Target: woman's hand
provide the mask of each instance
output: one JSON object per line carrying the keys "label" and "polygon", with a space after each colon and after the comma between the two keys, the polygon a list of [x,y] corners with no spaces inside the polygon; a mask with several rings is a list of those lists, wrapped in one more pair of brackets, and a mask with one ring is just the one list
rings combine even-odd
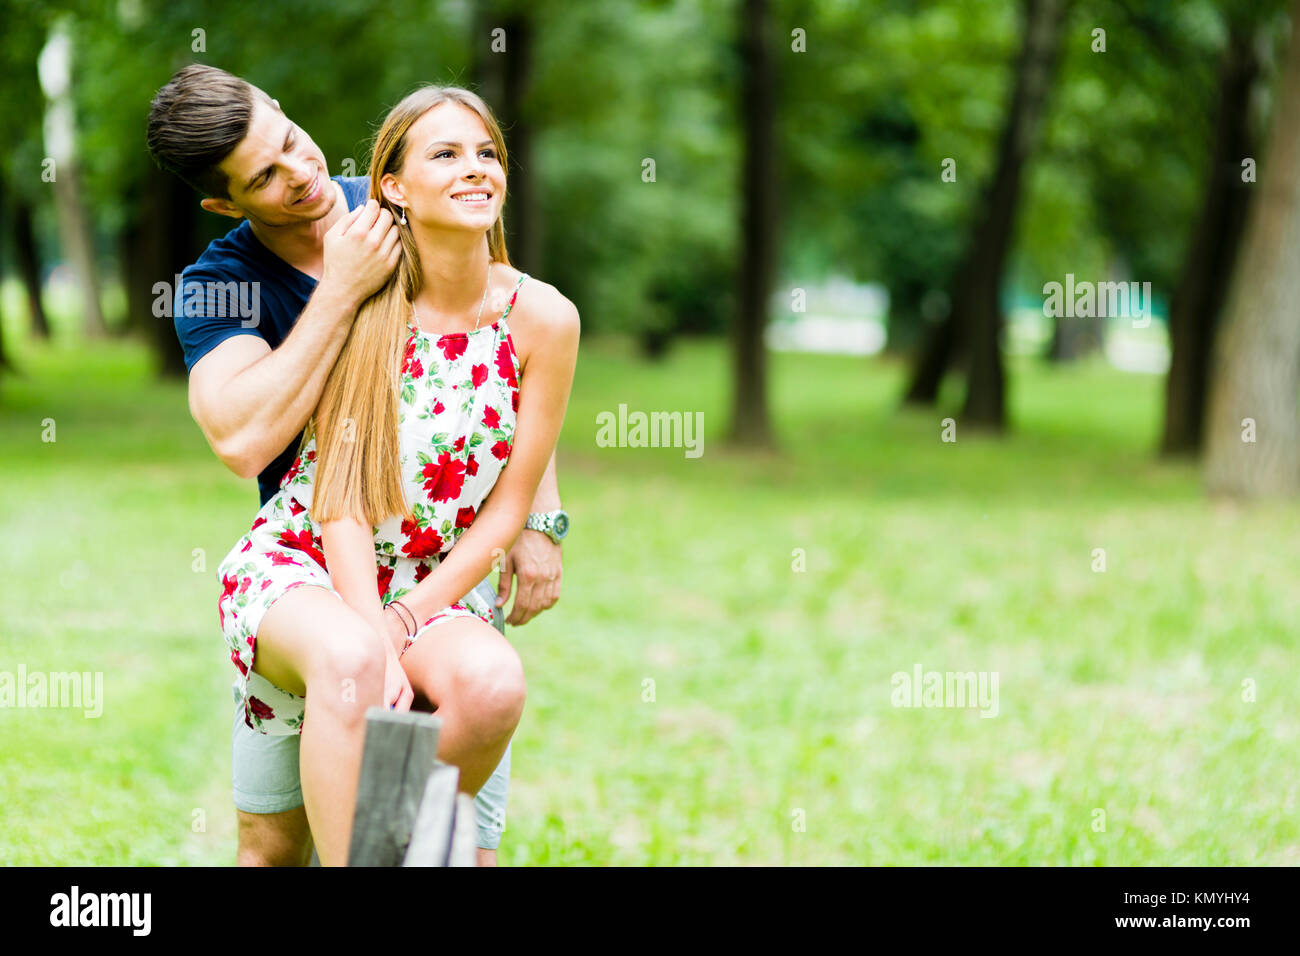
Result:
{"label": "woman's hand", "polygon": [[413,690],[398,658],[398,653],[389,642],[385,641],[386,664],[384,684],[384,703],[391,709],[402,711],[409,711],[413,701]]}

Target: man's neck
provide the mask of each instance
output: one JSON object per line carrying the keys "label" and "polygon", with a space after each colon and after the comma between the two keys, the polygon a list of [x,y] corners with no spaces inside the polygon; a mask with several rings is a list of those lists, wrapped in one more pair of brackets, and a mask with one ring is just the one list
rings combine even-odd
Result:
{"label": "man's neck", "polygon": [[257,239],[271,252],[294,268],[318,279],[323,269],[323,236],[348,210],[347,200],[341,186],[335,180],[329,180],[336,192],[336,201],[328,214],[320,219],[287,226],[269,226],[250,219],[249,225]]}

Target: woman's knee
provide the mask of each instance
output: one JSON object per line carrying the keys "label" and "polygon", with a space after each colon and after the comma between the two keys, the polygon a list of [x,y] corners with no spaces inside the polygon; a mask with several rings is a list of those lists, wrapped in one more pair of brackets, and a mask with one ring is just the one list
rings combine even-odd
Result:
{"label": "woman's knee", "polygon": [[515,649],[503,640],[481,644],[465,652],[458,661],[451,676],[455,698],[460,710],[485,732],[493,734],[511,734],[521,718],[526,696],[526,686],[522,663]]}
{"label": "woman's knee", "polygon": [[320,688],[328,694],[331,687],[345,691],[352,687],[357,693],[355,697],[345,693],[339,695],[340,700],[357,699],[364,693],[382,688],[385,674],[386,654],[381,640],[371,627],[360,621],[340,621],[326,633],[322,633],[312,652],[307,682],[310,696],[314,688]]}

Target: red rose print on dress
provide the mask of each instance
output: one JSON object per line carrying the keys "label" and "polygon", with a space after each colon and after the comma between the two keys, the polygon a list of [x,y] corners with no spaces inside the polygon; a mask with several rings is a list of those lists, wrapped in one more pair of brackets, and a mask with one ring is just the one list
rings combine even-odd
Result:
{"label": "red rose print on dress", "polygon": [[402,533],[408,537],[408,541],[402,546],[402,552],[408,556],[416,559],[428,557],[438,553],[442,547],[443,541],[439,533],[434,528],[425,528],[421,529],[416,521],[412,519],[406,519],[402,524]]}
{"label": "red rose print on dress", "polygon": [[466,474],[471,477],[477,475],[479,466],[475,457],[471,454],[467,459],[466,468]]}
{"label": "red rose print on dress", "polygon": [[500,416],[496,409],[490,406],[486,406],[485,411],[481,422],[489,428],[494,429],[498,428],[500,424]]}
{"label": "red rose print on dress", "polygon": [[278,551],[273,551],[269,554],[273,566],[286,565],[292,565],[302,567],[302,563],[291,556]]}
{"label": "red rose print on dress", "polygon": [[518,385],[511,353],[510,341],[505,339],[499,344],[496,355],[496,362],[498,374],[512,388]]}
{"label": "red rose print on dress", "polygon": [[471,369],[471,380],[473,387],[477,389],[487,380],[488,374],[487,366],[483,364],[474,364]]}
{"label": "red rose print on dress", "polygon": [[302,504],[292,497],[289,497],[288,501],[291,514],[295,516],[302,514],[307,510]]}
{"label": "red rose print on dress", "polygon": [[436,400],[434,405],[432,409],[431,408],[431,413],[435,415],[440,414],[445,410],[445,406],[443,404],[440,400]]}
{"label": "red rose print on dress", "polygon": [[468,334],[457,334],[445,335],[439,338],[436,343],[443,351],[444,357],[448,360],[454,360],[465,352],[468,342]]}
{"label": "red rose print on dress", "polygon": [[248,707],[254,716],[262,720],[266,720],[273,719],[275,715],[273,709],[262,701],[254,696],[248,696]]}
{"label": "red rose print on dress", "polygon": [[377,571],[377,578],[378,592],[381,600],[387,592],[394,573],[394,568],[386,566],[380,566]]}
{"label": "red rose print on dress", "polygon": [[432,566],[422,563],[416,567],[414,578],[415,582],[418,583],[426,578],[432,571]]}
{"label": "red rose print on dress", "polygon": [[307,530],[292,532],[287,530],[280,533],[279,542],[289,548],[302,551],[307,554],[323,568],[326,568],[325,556],[318,545],[320,542]]}
{"label": "red rose print on dress", "polygon": [[510,453],[511,448],[510,444],[503,440],[499,440],[491,447],[491,453],[498,459],[503,461],[507,459]]}
{"label": "red rose print on dress", "polygon": [[453,447],[453,450],[458,452],[464,450],[465,438],[466,437],[462,436],[457,439],[457,440]]}
{"label": "red rose print on dress", "polygon": [[424,489],[430,500],[435,502],[451,500],[460,494],[463,484],[466,466],[464,462],[458,459],[453,459],[450,452],[442,452],[436,462],[431,462],[423,466],[422,474],[426,479]]}
{"label": "red rose print on dress", "polygon": [[420,360],[417,358],[412,360],[409,370],[409,374],[415,379],[418,379],[422,377],[424,373],[424,369]]}
{"label": "red rose print on dress", "polygon": [[231,659],[242,675],[247,676],[248,670],[246,666],[243,662],[238,652],[232,650]]}
{"label": "red rose print on dress", "polygon": [[471,526],[475,516],[475,509],[472,507],[463,507],[458,510],[455,525],[458,528],[467,528]]}
{"label": "red rose print on dress", "polygon": [[512,410],[518,413],[519,403],[519,390],[515,388],[512,392]]}

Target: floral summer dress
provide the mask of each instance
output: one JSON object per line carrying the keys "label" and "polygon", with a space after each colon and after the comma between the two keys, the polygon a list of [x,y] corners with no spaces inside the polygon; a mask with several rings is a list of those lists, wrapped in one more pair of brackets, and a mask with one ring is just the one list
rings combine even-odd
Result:
{"label": "floral summer dress", "polygon": [[[407,517],[391,516],[373,529],[380,601],[397,600],[428,575],[469,526],[506,465],[511,451],[519,401],[520,365],[506,322],[525,276],[521,275],[506,309],[495,323],[467,333],[436,335],[411,327],[401,371],[398,425],[402,486],[411,510]],[[253,670],[257,632],[264,614],[276,600],[297,586],[318,585],[332,590],[319,529],[310,512],[316,457],[315,438],[307,442],[275,494],[260,510],[249,531],[220,563],[217,573],[223,588],[217,607],[231,660],[239,672],[234,688],[236,700],[243,703],[246,724],[266,735],[301,734],[306,699],[278,687]],[[473,590],[466,598],[424,620],[412,641],[430,627],[458,617],[477,616],[491,625],[493,608]]]}

